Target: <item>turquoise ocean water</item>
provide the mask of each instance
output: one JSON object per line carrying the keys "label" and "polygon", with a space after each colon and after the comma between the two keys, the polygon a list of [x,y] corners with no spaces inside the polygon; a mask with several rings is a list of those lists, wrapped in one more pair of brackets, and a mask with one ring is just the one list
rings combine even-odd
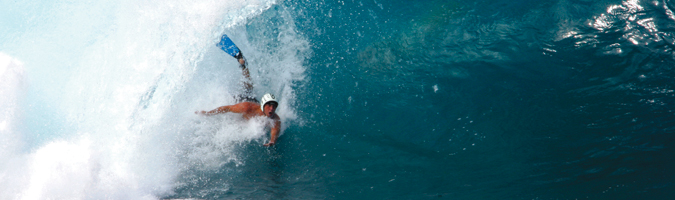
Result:
{"label": "turquoise ocean water", "polygon": [[[97,1],[3,1],[0,10],[0,184],[0,199],[165,199],[186,198],[209,199],[671,199],[675,194],[675,90],[673,84],[675,60],[675,2],[660,0],[459,1],[445,0],[400,1],[369,0],[323,1]],[[241,92],[241,73],[235,60],[215,46],[223,33],[229,35],[248,59],[256,94],[273,93],[279,98],[283,133],[274,148],[261,147],[269,138],[264,119],[244,120],[234,113],[211,117],[197,116],[193,112],[235,103],[233,96]]]}

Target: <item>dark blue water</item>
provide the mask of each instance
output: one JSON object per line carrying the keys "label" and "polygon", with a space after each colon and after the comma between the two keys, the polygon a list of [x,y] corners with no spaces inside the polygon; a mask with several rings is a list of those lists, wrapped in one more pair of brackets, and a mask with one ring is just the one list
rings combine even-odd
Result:
{"label": "dark blue water", "polygon": [[[251,42],[272,35],[261,31],[264,24],[293,23],[301,36],[308,38],[313,54],[304,62],[307,78],[297,85],[298,100],[294,106],[305,123],[289,125],[276,147],[265,151],[255,144],[243,146],[245,168],[230,165],[189,178],[192,182],[177,188],[175,197],[263,199],[668,199],[675,195],[673,148],[675,125],[673,79],[674,53],[675,3],[667,1],[428,1],[286,1],[274,6],[259,16],[248,19],[245,29]],[[227,182],[233,186],[224,191],[214,190]],[[279,20],[279,15],[290,15],[293,21]]]}
{"label": "dark blue water", "polygon": [[[0,182],[2,199],[162,199],[185,198],[210,199],[672,199],[675,194],[675,81],[675,1],[606,0],[512,1],[498,0],[468,1],[436,0],[406,1],[364,0],[326,1],[303,0],[271,2],[100,2],[56,1],[52,3],[11,2],[1,13],[0,26],[9,32],[0,35],[0,126]],[[255,122],[246,122],[234,115],[211,117],[194,116],[194,112],[232,103],[242,77],[235,61],[214,46],[222,34],[228,34],[248,59],[256,94],[275,93],[280,99],[279,113],[283,120],[283,133],[274,147],[264,148],[268,133]],[[10,61],[5,54],[21,62]]]}

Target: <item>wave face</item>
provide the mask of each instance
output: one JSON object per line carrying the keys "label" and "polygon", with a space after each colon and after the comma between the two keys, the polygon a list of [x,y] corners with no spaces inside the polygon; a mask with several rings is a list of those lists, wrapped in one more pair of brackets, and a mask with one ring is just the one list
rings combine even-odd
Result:
{"label": "wave face", "polygon": [[[471,2],[440,0],[408,1],[258,1],[205,1],[188,3],[179,1],[81,1],[5,2],[0,11],[0,84],[0,199],[439,199],[663,199],[675,195],[674,151],[675,107],[673,82],[675,61],[675,3],[670,1],[609,0],[601,1],[519,1],[487,0]],[[209,117],[197,116],[193,112],[236,103],[233,97],[241,92],[242,75],[235,60],[215,46],[222,33],[229,35],[248,59],[256,95],[273,92],[279,99],[283,133],[274,148],[261,147],[269,138],[264,119],[244,120],[235,113]]]}

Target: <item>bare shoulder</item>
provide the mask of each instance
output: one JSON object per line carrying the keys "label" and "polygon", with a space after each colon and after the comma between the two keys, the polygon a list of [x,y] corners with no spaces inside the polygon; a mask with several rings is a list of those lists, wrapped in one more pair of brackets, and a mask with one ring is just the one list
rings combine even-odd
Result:
{"label": "bare shoulder", "polygon": [[248,109],[257,109],[261,106],[257,103],[251,102],[243,102],[236,105],[241,105],[242,107],[246,107]]}
{"label": "bare shoulder", "polygon": [[251,102],[241,102],[243,103],[239,103],[232,106],[233,108],[233,110],[235,110],[241,113],[247,113],[255,111],[257,109],[259,109],[259,104]]}

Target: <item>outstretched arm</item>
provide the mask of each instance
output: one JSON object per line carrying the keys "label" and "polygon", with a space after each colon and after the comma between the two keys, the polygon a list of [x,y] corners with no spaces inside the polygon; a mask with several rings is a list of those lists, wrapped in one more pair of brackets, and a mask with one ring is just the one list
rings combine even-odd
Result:
{"label": "outstretched arm", "polygon": [[222,106],[210,111],[196,111],[195,114],[201,114],[209,116],[219,114],[230,112],[237,113],[245,113],[249,107],[245,104],[250,102],[244,102],[238,104],[226,106]]}
{"label": "outstretched arm", "polygon": [[222,106],[210,111],[196,111],[195,114],[200,114],[209,116],[224,113],[231,112],[231,106]]}
{"label": "outstretched arm", "polygon": [[264,145],[265,146],[270,146],[275,145],[277,139],[279,134],[280,128],[280,120],[275,120],[274,125],[275,126],[271,128],[270,135],[270,142]]}

